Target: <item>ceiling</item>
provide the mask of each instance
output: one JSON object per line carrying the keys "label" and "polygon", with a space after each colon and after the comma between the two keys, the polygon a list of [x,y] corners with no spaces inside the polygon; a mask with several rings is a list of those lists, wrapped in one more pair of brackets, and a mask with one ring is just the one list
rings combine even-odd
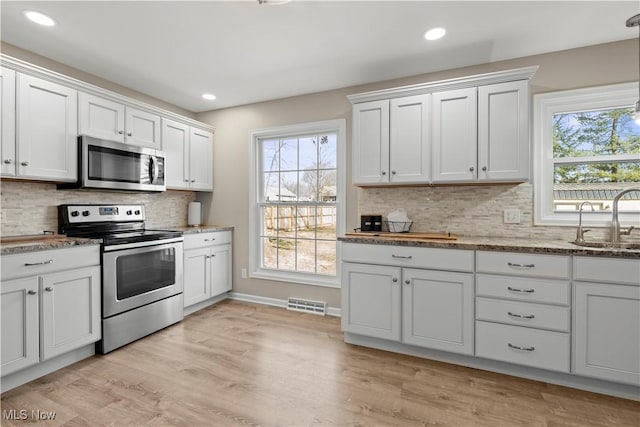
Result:
{"label": "ceiling", "polygon": [[[1,5],[1,37],[3,41],[192,111],[198,112],[478,64],[548,52],[638,37],[638,29],[625,27],[625,21],[640,11],[640,1],[488,1],[312,1],[294,0],[282,5],[259,4],[257,0],[219,1],[2,1]],[[41,27],[26,20],[21,13],[26,9],[36,10],[50,15],[58,24],[53,27]],[[424,41],[425,30],[437,26],[445,27],[448,32],[443,39],[433,42]],[[205,101],[199,96],[205,92],[215,93],[216,101]]]}

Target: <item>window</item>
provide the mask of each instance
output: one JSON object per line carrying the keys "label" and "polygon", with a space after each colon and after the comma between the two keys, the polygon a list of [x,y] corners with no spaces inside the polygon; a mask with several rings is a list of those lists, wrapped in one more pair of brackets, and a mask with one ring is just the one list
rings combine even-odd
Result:
{"label": "window", "polygon": [[252,154],[252,177],[250,227],[250,268],[252,277],[334,287],[339,287],[339,247],[336,237],[344,231],[344,199],[345,120],[335,120],[295,125],[251,132]]}
{"label": "window", "polygon": [[[638,94],[638,84],[633,83],[541,94],[534,97],[534,201],[535,223],[545,225],[576,225],[578,220],[578,208],[584,200],[593,204],[593,211],[588,204],[584,210],[584,221],[593,225],[606,225],[611,218],[612,199],[620,190],[630,187],[640,187],[640,126],[632,117]],[[640,220],[640,194],[634,192],[626,195],[619,203],[620,219],[624,224],[637,225]]]}

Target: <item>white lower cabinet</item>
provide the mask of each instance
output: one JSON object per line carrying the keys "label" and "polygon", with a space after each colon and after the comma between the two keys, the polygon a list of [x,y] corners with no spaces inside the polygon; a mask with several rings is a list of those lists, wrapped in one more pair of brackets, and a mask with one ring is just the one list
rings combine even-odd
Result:
{"label": "white lower cabinet", "polygon": [[425,248],[389,247],[385,248],[372,245],[352,245],[344,244],[343,255],[356,262],[368,257],[371,263],[378,263],[382,259],[392,265],[378,265],[355,262],[344,262],[342,281],[342,325],[345,332],[396,341],[417,346],[466,354],[473,354],[473,274],[469,273],[401,267],[411,263],[418,267],[418,260],[430,259],[430,268],[438,268],[433,260],[439,258],[456,260],[460,269],[473,271],[473,252]]}
{"label": "white lower cabinet", "polygon": [[[100,291],[101,285],[98,246],[71,249],[64,249],[6,256],[2,257],[3,274],[0,286],[1,302],[1,369],[4,376],[92,343],[101,339]],[[69,268],[68,261],[74,257],[79,268]],[[27,274],[31,267],[36,274],[25,277],[13,277]]]}
{"label": "white lower cabinet", "polygon": [[231,231],[219,231],[184,235],[184,306],[188,307],[232,290],[232,279],[231,275],[232,261]]}
{"label": "white lower cabinet", "polygon": [[574,332],[573,357],[575,374],[640,386],[640,260],[625,260],[613,258],[574,257],[574,276],[582,281],[573,282],[573,307],[574,311],[573,324]]}

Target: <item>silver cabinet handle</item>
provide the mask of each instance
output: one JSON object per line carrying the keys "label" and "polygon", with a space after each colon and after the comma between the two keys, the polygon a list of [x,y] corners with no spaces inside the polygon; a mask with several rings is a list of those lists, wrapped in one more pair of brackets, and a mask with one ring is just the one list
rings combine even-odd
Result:
{"label": "silver cabinet handle", "polygon": [[393,174],[391,175],[396,175],[396,171],[394,170],[393,169],[391,173]]}
{"label": "silver cabinet handle", "polygon": [[4,164],[12,164],[13,162],[13,160],[11,159],[5,159],[4,162]]}
{"label": "silver cabinet handle", "polygon": [[191,183],[194,183],[196,181],[194,180],[190,180]]}
{"label": "silver cabinet handle", "polygon": [[131,134],[133,133],[129,132],[128,131],[127,136],[131,137],[133,135]]}
{"label": "silver cabinet handle", "polygon": [[122,135],[123,133],[124,135],[124,131],[120,130],[119,129],[118,134]]}
{"label": "silver cabinet handle", "polygon": [[392,258],[405,259],[412,259],[412,256],[403,256],[392,254]]}
{"label": "silver cabinet handle", "polygon": [[392,277],[392,282],[394,283],[398,282],[398,278],[394,277],[393,279]]}
{"label": "silver cabinet handle", "polygon": [[470,172],[474,172],[475,168],[476,167],[471,166],[469,169]]}
{"label": "silver cabinet handle", "polygon": [[33,290],[28,290],[27,294],[28,293],[30,295],[36,295],[37,293],[37,291]]}
{"label": "silver cabinet handle", "polygon": [[483,166],[482,169],[482,171],[487,171],[488,167],[487,169],[487,166]]}
{"label": "silver cabinet handle", "polygon": [[530,351],[529,352],[536,350],[534,346],[528,347],[517,346],[510,343],[508,343],[508,347],[517,350],[526,351]]}
{"label": "silver cabinet handle", "polygon": [[514,288],[510,286],[509,286],[506,288],[510,291],[514,292],[529,293],[534,293],[535,291],[535,289],[522,289]]}
{"label": "silver cabinet handle", "polygon": [[217,256],[214,254],[211,255],[212,258]]}
{"label": "silver cabinet handle", "polygon": [[526,319],[534,319],[535,317],[536,316],[532,314],[530,315],[523,315],[515,313],[513,313],[509,311],[507,314],[512,317]]}
{"label": "silver cabinet handle", "polygon": [[205,242],[211,241],[215,241],[217,239],[213,238],[209,238],[211,239],[204,239]]}
{"label": "silver cabinet handle", "polygon": [[24,266],[36,266],[41,265],[52,264],[54,261],[51,259],[46,261],[35,263],[25,263]]}
{"label": "silver cabinet handle", "polygon": [[507,264],[509,267],[520,268],[531,268],[535,267],[535,264],[523,264],[507,262]]}
{"label": "silver cabinet handle", "polygon": [[53,288],[51,287],[45,287],[45,291],[50,292],[54,291],[53,290]]}
{"label": "silver cabinet handle", "polygon": [[21,165],[24,166],[28,166],[29,164],[29,162],[28,161],[25,161],[21,162]]}
{"label": "silver cabinet handle", "polygon": [[384,177],[386,175],[386,171],[382,171],[381,173]]}
{"label": "silver cabinet handle", "polygon": [[404,281],[406,282],[405,283],[406,285],[410,285],[411,283],[412,282],[408,279]]}
{"label": "silver cabinet handle", "polygon": [[187,179],[185,179],[184,182],[189,182],[189,180]]}

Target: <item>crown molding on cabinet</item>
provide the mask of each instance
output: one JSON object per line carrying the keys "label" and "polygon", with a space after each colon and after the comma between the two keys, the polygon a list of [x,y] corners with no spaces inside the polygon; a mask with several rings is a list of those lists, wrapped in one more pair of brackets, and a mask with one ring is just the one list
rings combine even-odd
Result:
{"label": "crown molding on cabinet", "polygon": [[165,118],[176,120],[203,129],[215,132],[215,127],[178,114],[140,101],[108,90],[100,87],[74,78],[27,62],[4,54],[0,54],[0,64],[15,71],[42,78],[69,87],[127,105],[150,112],[158,114]]}
{"label": "crown molding on cabinet", "polygon": [[511,81],[531,79],[534,74],[538,70],[539,66],[532,66],[522,68],[462,77],[412,85],[367,92],[349,95],[347,97],[352,104],[402,97],[425,94],[441,91],[458,89]]}

